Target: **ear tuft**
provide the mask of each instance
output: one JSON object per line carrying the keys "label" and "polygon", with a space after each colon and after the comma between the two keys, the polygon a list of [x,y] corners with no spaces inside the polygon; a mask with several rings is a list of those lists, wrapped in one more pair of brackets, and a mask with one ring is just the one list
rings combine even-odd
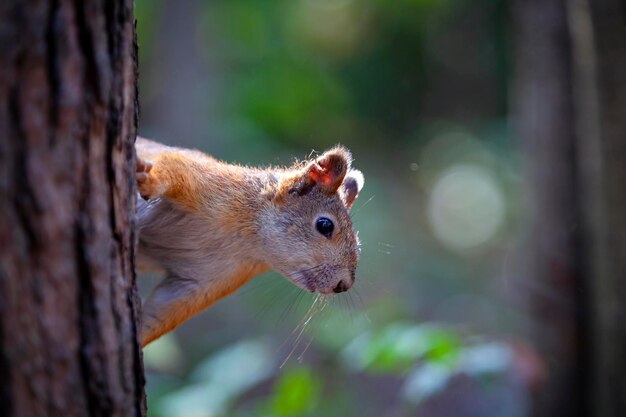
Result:
{"label": "ear tuft", "polygon": [[338,146],[324,153],[314,161],[310,163],[307,169],[306,174],[308,182],[321,187],[324,192],[331,194],[337,191],[350,167],[352,157],[349,151],[345,147]]}
{"label": "ear tuft", "polygon": [[357,197],[360,191],[364,185],[364,177],[360,170],[351,169],[346,175],[343,181],[339,190],[340,195],[342,200],[348,209],[349,209]]}

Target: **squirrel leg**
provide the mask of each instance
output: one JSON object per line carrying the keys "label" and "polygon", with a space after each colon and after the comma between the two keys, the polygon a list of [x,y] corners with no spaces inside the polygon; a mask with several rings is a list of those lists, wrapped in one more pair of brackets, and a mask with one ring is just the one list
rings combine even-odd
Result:
{"label": "squirrel leg", "polygon": [[142,308],[141,343],[142,347],[170,331],[206,307],[206,300],[205,293],[195,280],[169,274],[152,292]]}
{"label": "squirrel leg", "polygon": [[144,160],[137,156],[136,161],[136,173],[135,171],[137,187],[142,197],[147,198],[151,198],[150,187],[148,187],[150,176],[149,174],[152,168],[151,162]]}
{"label": "squirrel leg", "polygon": [[141,196],[145,199],[150,199],[160,197],[166,188],[166,183],[157,176],[156,172],[152,172],[153,164],[151,161],[145,160],[137,156],[136,165],[136,180],[137,188]]}
{"label": "squirrel leg", "polygon": [[138,191],[144,199],[151,199],[159,197],[164,197],[184,208],[189,210],[198,209],[201,204],[199,191],[202,187],[200,183],[204,170],[200,164],[181,152],[165,152],[155,155],[151,161],[146,161],[138,156],[137,160],[136,179]]}

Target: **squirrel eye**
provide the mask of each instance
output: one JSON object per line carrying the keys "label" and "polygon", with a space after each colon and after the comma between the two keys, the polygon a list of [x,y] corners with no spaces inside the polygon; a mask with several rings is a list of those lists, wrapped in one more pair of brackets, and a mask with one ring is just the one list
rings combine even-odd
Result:
{"label": "squirrel eye", "polygon": [[315,225],[318,232],[323,235],[329,239],[333,236],[332,235],[334,228],[333,222],[329,219],[325,217],[321,217],[316,220],[316,225]]}

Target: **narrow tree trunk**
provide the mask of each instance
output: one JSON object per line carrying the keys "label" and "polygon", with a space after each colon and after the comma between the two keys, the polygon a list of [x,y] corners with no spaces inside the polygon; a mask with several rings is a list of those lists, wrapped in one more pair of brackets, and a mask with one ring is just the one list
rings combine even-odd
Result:
{"label": "narrow tree trunk", "polygon": [[0,8],[0,416],[144,416],[143,370],[137,335],[138,305],[135,291],[133,205],[134,140],[136,133],[136,81],[132,1],[2,0]]}
{"label": "narrow tree trunk", "polygon": [[585,253],[588,295],[590,308],[589,356],[591,365],[588,386],[592,415],[607,417],[623,416],[626,409],[626,3],[622,0],[569,0],[571,29],[574,41],[575,68],[578,139],[580,150],[578,161],[580,169],[582,204],[584,208],[584,234],[588,249]]}
{"label": "narrow tree trunk", "polygon": [[516,21],[517,126],[529,178],[529,220],[531,227],[528,274],[533,335],[547,366],[545,384],[536,392],[534,416],[622,416],[626,407],[626,241],[626,6],[622,0],[518,0],[514,14]]}
{"label": "narrow tree trunk", "polygon": [[584,378],[583,333],[584,306],[581,282],[581,249],[579,236],[580,224],[577,193],[572,93],[572,75],[569,38],[565,0],[519,0],[514,11],[516,22],[516,121],[528,179],[529,258],[526,275],[531,323],[531,335],[546,365],[546,379],[543,386],[534,394],[534,417],[584,416],[582,382]]}

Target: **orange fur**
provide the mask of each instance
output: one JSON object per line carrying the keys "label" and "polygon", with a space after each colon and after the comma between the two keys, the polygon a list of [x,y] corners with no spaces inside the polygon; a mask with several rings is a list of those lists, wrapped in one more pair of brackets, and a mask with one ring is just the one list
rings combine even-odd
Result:
{"label": "orange fur", "polygon": [[251,217],[252,213],[245,203],[250,200],[251,194],[256,194],[261,190],[255,189],[250,190],[247,184],[246,176],[251,169],[227,164],[216,160],[198,151],[169,147],[144,139],[138,140],[136,147],[138,157],[152,163],[152,168],[148,174],[148,180],[139,185],[139,191],[145,198],[152,198],[162,196],[188,210],[195,211],[219,212],[223,216],[227,223],[236,224],[245,224],[245,220]]}
{"label": "orange fur", "polygon": [[211,292],[204,294],[199,293],[194,296],[180,299],[175,302],[168,305],[167,310],[167,314],[164,315],[165,319],[153,324],[148,324],[146,329],[143,330],[141,336],[141,343],[142,347],[159,338],[164,334],[169,332],[199,312],[204,310],[220,299],[231,294],[247,282],[253,277],[269,270],[267,265],[262,264],[252,267],[243,267],[237,271],[230,280],[213,288]]}

